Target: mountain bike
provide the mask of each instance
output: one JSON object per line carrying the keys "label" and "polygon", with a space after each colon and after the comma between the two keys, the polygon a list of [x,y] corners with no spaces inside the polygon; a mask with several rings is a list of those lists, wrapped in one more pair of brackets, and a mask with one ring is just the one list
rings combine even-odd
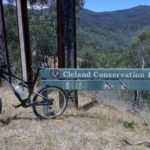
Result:
{"label": "mountain bike", "polygon": [[[39,73],[40,75],[40,70],[45,69],[45,67],[38,67],[34,68],[36,71],[33,81],[27,82],[18,77],[13,74],[11,70],[11,66],[5,65],[0,65],[0,78],[6,82],[3,83],[8,83],[9,86],[13,93],[17,98],[19,101],[20,102],[19,105],[13,105],[14,108],[23,107],[25,108],[32,107],[34,114],[40,118],[49,119],[55,118],[58,116],[62,115],[66,108],[68,103],[68,99],[66,94],[64,90],[56,86],[47,86],[43,87],[36,91],[35,92],[36,83],[38,79]],[[17,81],[17,86],[12,82],[8,79],[10,78]],[[25,92],[28,94],[25,94],[24,90],[22,90],[26,88],[28,92]]]}

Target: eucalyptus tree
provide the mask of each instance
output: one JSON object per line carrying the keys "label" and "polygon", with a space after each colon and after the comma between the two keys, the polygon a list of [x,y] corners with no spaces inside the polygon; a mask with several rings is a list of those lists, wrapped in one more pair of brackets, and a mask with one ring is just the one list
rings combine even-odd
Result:
{"label": "eucalyptus tree", "polygon": [[[52,57],[53,55],[54,66],[56,66],[57,62],[56,63],[57,57],[57,37],[56,32],[57,34],[56,28],[57,20],[56,8],[56,4],[57,0],[29,0],[30,4],[32,8],[30,15],[30,30],[31,34],[32,46],[33,51],[35,51],[36,55],[35,54],[37,62],[40,63],[46,64],[47,67],[50,67],[50,64],[48,64],[49,61]],[[65,46],[68,47],[68,54],[70,49],[70,42],[71,38],[66,39],[67,36],[75,31],[72,32],[72,28],[70,26],[70,32],[65,32],[63,39],[64,43]],[[83,7],[83,4],[84,0],[79,0],[74,2],[76,2],[76,11],[78,14],[79,10]],[[42,11],[41,11],[34,9],[34,6],[40,6]],[[70,15],[66,18],[64,18],[64,20],[67,19],[73,21],[70,18],[71,15]],[[70,55],[69,54],[67,59],[70,59]],[[66,31],[66,25],[64,28],[64,31]],[[65,5],[69,5],[67,4],[65,3]]]}
{"label": "eucalyptus tree", "polygon": [[[128,61],[132,67],[136,67],[141,68],[150,67],[150,59],[149,61],[150,53],[150,30],[146,30],[142,32],[132,39],[130,48],[128,56]],[[147,92],[143,92],[135,91],[134,94],[134,98],[133,107],[138,106],[139,104],[140,97],[146,95],[144,94],[149,95]]]}
{"label": "eucalyptus tree", "polygon": [[146,67],[150,67],[150,59],[149,61],[150,53],[150,30],[148,30],[141,32],[141,33],[132,39],[130,48],[128,52],[129,52],[129,55],[128,55],[130,59],[129,60],[132,66],[135,67],[139,67],[143,68]]}

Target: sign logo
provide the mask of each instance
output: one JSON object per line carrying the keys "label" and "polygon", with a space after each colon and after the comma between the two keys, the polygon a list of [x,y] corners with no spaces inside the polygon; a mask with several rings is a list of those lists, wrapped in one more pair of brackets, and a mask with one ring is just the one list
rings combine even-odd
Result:
{"label": "sign logo", "polygon": [[58,78],[60,74],[61,73],[57,70],[52,70],[50,73],[50,75],[54,78]]}

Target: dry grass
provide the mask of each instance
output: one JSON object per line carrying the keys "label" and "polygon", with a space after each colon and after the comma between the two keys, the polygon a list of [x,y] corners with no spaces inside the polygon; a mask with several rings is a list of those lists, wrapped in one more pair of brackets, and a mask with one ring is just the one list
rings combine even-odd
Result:
{"label": "dry grass", "polygon": [[[3,100],[3,110],[0,119],[0,150],[64,150],[148,150],[148,148],[143,145],[135,146],[131,146],[127,145],[122,141],[125,139],[129,140],[132,142],[144,140],[145,141],[150,141],[150,119],[144,115],[140,113],[136,113],[126,112],[124,109],[104,104],[96,104],[92,105],[93,107],[89,109],[85,109],[85,107],[82,107],[85,103],[91,100],[83,95],[80,95],[80,102],[82,99],[82,103],[80,103],[81,108],[78,110],[72,108],[68,108],[64,115],[54,120],[39,120],[32,112],[32,108],[26,109],[21,108],[15,109],[10,105],[18,102],[16,100],[12,95],[12,93],[5,88],[0,88],[0,96]],[[124,121],[129,122],[135,121],[134,129],[124,127]]]}

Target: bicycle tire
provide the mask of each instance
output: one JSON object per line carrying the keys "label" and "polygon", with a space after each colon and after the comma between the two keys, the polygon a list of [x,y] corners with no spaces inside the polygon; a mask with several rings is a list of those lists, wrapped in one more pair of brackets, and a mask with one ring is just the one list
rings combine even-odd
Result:
{"label": "bicycle tire", "polygon": [[[61,115],[62,115],[66,108],[68,103],[68,99],[65,92],[60,87],[54,86],[47,86],[41,89],[37,92],[38,94],[42,95],[42,97],[36,94],[33,99],[34,105],[32,106],[34,114],[37,116],[43,119],[52,119],[57,117]],[[44,100],[43,101],[43,97],[45,97],[46,97],[47,100]],[[47,104],[43,104],[45,103],[45,101],[47,102]],[[57,107],[55,112],[55,106]],[[48,104],[50,103],[52,103],[53,104]],[[61,99],[60,97],[61,95]],[[61,105],[60,103],[61,101]]]}

